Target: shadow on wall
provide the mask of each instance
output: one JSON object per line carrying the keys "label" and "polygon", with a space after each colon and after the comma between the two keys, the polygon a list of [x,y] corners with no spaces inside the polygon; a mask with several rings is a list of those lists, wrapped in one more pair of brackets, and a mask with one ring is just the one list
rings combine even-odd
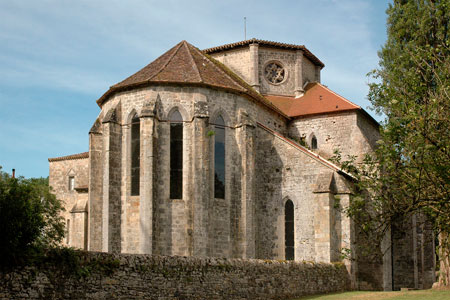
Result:
{"label": "shadow on wall", "polygon": [[257,220],[256,221],[256,258],[261,259],[286,258],[279,255],[282,251],[284,255],[284,249],[277,252],[277,240],[284,237],[277,236],[277,231],[278,217],[282,212],[276,211],[284,208],[284,204],[278,207],[279,203],[282,198],[282,177],[283,163],[274,145],[275,136],[269,135],[260,130],[256,130],[256,153],[255,166],[256,182],[255,186],[256,190],[256,204],[255,204]]}

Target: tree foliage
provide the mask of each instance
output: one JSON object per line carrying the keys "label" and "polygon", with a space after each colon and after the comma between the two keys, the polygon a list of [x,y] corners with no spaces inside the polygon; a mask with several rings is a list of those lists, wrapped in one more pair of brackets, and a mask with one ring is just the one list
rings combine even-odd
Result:
{"label": "tree foliage", "polygon": [[15,264],[21,262],[34,253],[48,247],[53,247],[58,245],[64,235],[64,224],[60,213],[63,209],[60,202],[50,191],[48,183],[48,178],[38,178],[26,179],[22,177],[18,178],[12,178],[6,173],[2,171],[0,166],[0,261],[2,266]]}
{"label": "tree foliage", "polygon": [[368,97],[376,112],[384,114],[386,118],[381,127],[381,138],[374,153],[367,155],[361,164],[356,165],[350,162],[343,163],[343,167],[357,177],[357,184],[360,191],[369,191],[371,199],[369,210],[365,194],[356,197],[348,212],[355,220],[359,220],[362,230],[368,232],[378,232],[380,239],[394,220],[403,219],[418,213],[427,215],[437,231],[444,237],[450,233],[450,49],[449,36],[450,14],[450,0],[394,0],[387,10],[387,41],[379,53],[379,68],[368,74],[375,80],[371,83]]}

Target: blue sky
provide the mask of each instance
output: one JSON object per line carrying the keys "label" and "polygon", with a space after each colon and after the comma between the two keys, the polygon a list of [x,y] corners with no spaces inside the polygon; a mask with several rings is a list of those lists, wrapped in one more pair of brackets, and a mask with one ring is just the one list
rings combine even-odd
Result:
{"label": "blue sky", "polygon": [[18,175],[29,177],[48,176],[48,158],[88,151],[88,132],[100,110],[95,101],[111,86],[137,71],[183,39],[201,49],[244,40],[243,18],[247,17],[247,37],[304,45],[326,64],[322,72],[322,83],[343,96],[364,108],[369,106],[366,96],[368,91],[366,74],[378,65],[377,52],[386,40],[386,9],[390,0],[299,0],[295,1],[237,0],[220,1],[202,0],[178,1],[128,0],[69,1],[65,0],[15,1],[0,0],[0,166],[9,173],[14,167]]}

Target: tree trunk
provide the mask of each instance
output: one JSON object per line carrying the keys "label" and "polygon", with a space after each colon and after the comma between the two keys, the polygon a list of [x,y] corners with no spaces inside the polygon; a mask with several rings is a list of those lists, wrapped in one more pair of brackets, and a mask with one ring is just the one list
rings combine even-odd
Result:
{"label": "tree trunk", "polygon": [[441,233],[439,236],[439,256],[440,270],[439,274],[438,287],[443,287],[450,286],[450,238],[448,234],[446,233]]}

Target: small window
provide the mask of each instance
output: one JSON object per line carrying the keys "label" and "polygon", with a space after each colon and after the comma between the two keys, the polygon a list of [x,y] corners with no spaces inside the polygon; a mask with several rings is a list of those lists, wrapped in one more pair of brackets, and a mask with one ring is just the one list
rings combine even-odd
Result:
{"label": "small window", "polygon": [[314,136],[312,136],[311,141],[311,148],[312,150],[316,150],[318,148],[317,143],[317,138]]}
{"label": "small window", "polygon": [[170,118],[170,199],[182,199],[182,188],[183,166],[183,128],[182,117],[179,111],[177,109],[171,113]]}
{"label": "small window", "polygon": [[225,123],[222,116],[218,116],[215,122],[214,149],[214,197],[216,198],[225,199]]}
{"label": "small window", "polygon": [[69,176],[69,184],[68,182],[69,186],[68,187],[69,191],[73,191],[75,186],[75,180],[74,176]]}

